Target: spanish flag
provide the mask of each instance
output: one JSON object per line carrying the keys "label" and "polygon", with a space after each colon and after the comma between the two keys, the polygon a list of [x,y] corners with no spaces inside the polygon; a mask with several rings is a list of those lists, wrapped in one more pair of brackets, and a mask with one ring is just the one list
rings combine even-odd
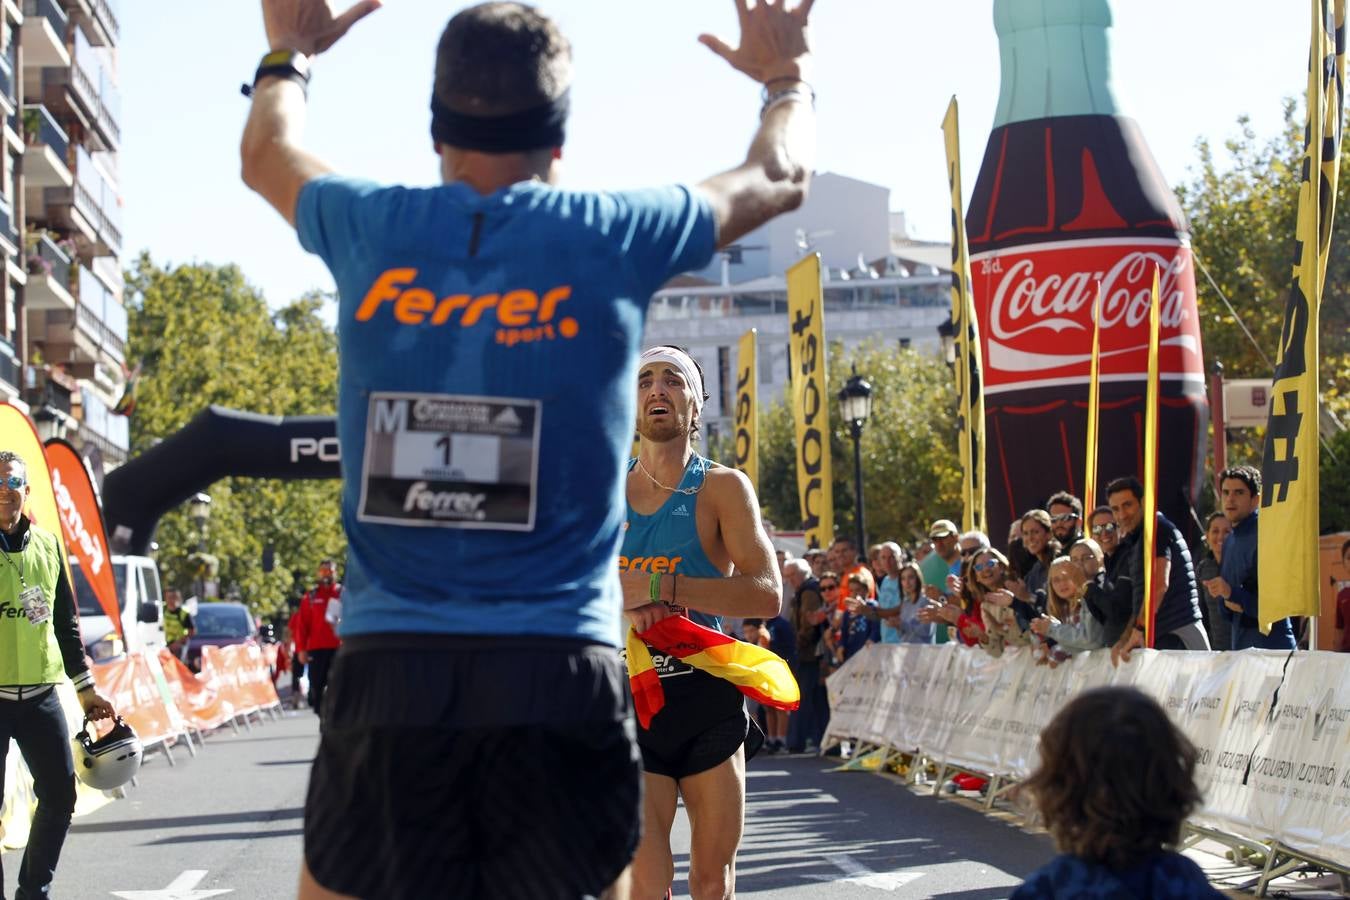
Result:
{"label": "spanish flag", "polygon": [[732,683],[745,695],[767,706],[791,711],[798,708],[800,701],[799,688],[786,662],[779,656],[764,648],[744,642],[698,624],[683,616],[673,616],[659,622],[639,635],[630,627],[626,640],[627,666],[638,720],[643,728],[649,728],[652,718],[664,707],[664,694],[647,645],[678,658],[686,664]]}

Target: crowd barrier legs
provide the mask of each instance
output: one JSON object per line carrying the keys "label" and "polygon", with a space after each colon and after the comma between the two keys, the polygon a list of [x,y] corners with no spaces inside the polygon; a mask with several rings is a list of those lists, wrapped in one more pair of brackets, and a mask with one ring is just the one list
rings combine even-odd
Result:
{"label": "crowd barrier legs", "polygon": [[1028,654],[1017,649],[995,659],[975,648],[948,646],[870,645],[828,678],[830,717],[822,747],[854,744],[856,756],[835,771],[887,771],[897,760],[909,759],[905,782],[916,785],[933,776],[932,793],[941,797],[949,777],[962,771],[986,780],[980,804],[987,813],[1001,807],[1031,825],[1036,817],[1015,795],[1019,782],[1037,767],[1039,733],[1063,705],[1082,690],[1105,685],[1132,686],[1157,700],[1198,749],[1196,779],[1206,799],[1184,831],[1187,847],[1207,838],[1232,848],[1234,863],[1251,867],[1252,883],[1262,896],[1273,880],[1301,868],[1336,873],[1350,880],[1350,654],[1250,650],[1216,653],[1140,650],[1129,665],[1113,666],[1106,651],[1081,654],[1055,668],[1036,666]]}

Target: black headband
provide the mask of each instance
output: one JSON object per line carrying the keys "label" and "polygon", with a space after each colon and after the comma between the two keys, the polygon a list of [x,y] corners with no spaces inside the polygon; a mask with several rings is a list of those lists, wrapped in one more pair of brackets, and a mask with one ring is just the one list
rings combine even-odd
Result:
{"label": "black headband", "polygon": [[434,140],[457,148],[492,153],[522,152],[562,146],[565,136],[565,127],[570,108],[570,88],[547,103],[520,112],[502,116],[478,116],[456,112],[446,107],[433,95],[431,102],[432,119],[431,133]]}

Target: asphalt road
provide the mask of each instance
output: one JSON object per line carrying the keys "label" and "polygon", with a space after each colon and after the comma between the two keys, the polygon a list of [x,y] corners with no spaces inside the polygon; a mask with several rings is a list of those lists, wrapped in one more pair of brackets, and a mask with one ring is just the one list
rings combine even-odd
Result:
{"label": "asphalt road", "polygon": [[[169,767],[161,756],[152,756],[128,796],[74,822],[52,893],[61,900],[121,897],[130,900],[196,900],[216,896],[262,900],[293,897],[301,851],[303,798],[318,733],[314,715],[301,710],[235,735],[228,730],[211,735],[195,760],[178,751],[176,767]],[[893,780],[871,774],[830,772],[837,761],[808,757],[769,756],[753,760],[749,765],[747,825],[738,864],[737,896],[790,900],[794,898],[999,898],[1052,855],[1049,842],[953,801],[921,796]],[[673,838],[677,865],[676,895],[687,891],[688,823],[681,812]],[[6,896],[13,896],[19,853],[4,855]]]}

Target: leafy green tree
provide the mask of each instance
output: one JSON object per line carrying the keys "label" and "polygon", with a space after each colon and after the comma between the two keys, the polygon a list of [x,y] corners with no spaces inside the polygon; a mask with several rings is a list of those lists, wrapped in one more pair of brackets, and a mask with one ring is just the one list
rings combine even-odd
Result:
{"label": "leafy green tree", "polygon": [[[835,398],[854,368],[873,385],[873,408],[860,440],[868,541],[895,540],[906,544],[922,537],[933,518],[961,518],[961,475],[957,454],[952,373],[936,356],[869,343],[845,351],[837,342],[830,345],[828,390],[831,425],[832,482],[836,533],[853,536],[856,532],[853,443],[846,423],[840,421]],[[795,530],[801,522],[796,480],[796,448],[794,426],[786,396],[760,412],[760,500],[769,519],[784,530]]]}
{"label": "leafy green tree", "polygon": [[[131,421],[131,448],[133,456],[179,429],[210,403],[268,415],[333,414],[336,400],[337,352],[335,335],[320,318],[322,296],[308,295],[273,313],[260,292],[248,285],[237,267],[208,265],[157,266],[143,253],[128,277],[129,358],[142,360],[143,372]],[[189,557],[200,549],[219,559],[218,579],[222,595],[245,601],[257,614],[270,615],[284,610],[299,578],[311,579],[318,562],[327,555],[342,560],[345,544],[340,521],[339,481],[278,481],[228,478],[210,487],[212,513],[204,536],[182,508],[167,513],[157,528],[158,560],[166,581],[191,592],[200,572]],[[262,572],[263,548],[272,547],[277,565],[271,573]]]}
{"label": "leafy green tree", "polygon": [[[1285,103],[1283,129],[1271,139],[1259,139],[1245,118],[1239,120],[1239,134],[1225,142],[1226,164],[1221,166],[1209,142],[1198,142],[1199,166],[1195,176],[1177,191],[1191,224],[1193,248],[1202,270],[1197,272],[1198,301],[1206,360],[1222,362],[1228,378],[1270,378],[1276,358],[1285,307],[1291,287],[1304,124],[1298,106],[1291,100]],[[1350,208],[1350,134],[1342,146],[1342,173],[1337,185],[1336,218],[1320,312],[1320,373],[1323,404],[1343,422],[1350,421],[1350,256],[1345,239]],[[1350,482],[1350,453],[1323,449],[1322,523],[1350,521],[1350,502],[1337,501],[1327,486]],[[1229,447],[1230,463],[1260,464],[1264,429],[1233,430]],[[1232,305],[1231,312],[1205,274],[1205,270]],[[1239,318],[1256,342],[1244,334]]]}

